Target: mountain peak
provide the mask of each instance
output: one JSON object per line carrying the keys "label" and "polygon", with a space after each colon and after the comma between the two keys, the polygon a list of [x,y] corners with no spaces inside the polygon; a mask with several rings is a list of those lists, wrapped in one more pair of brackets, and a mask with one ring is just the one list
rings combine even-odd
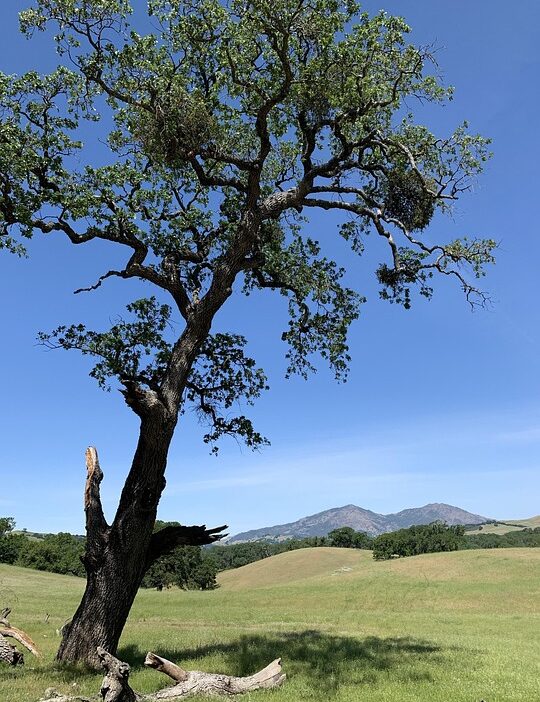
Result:
{"label": "mountain peak", "polygon": [[422,507],[408,508],[396,513],[383,515],[353,504],[328,509],[318,513],[304,517],[294,522],[255,529],[232,536],[227,543],[243,542],[261,540],[280,541],[292,538],[304,538],[312,536],[325,536],[334,529],[348,526],[358,531],[362,531],[374,536],[383,533],[414,525],[425,524],[440,520],[450,525],[465,524],[479,524],[489,520],[484,517],[445,503],[430,503]]}

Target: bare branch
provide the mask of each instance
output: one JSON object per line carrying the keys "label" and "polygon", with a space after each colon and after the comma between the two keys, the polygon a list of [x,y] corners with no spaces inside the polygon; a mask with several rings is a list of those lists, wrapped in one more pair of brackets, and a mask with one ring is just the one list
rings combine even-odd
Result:
{"label": "bare branch", "polygon": [[225,525],[210,529],[204,525],[200,526],[168,526],[156,532],[152,535],[147,557],[147,568],[160,557],[168,553],[179,546],[200,546],[214,543],[227,536],[222,532],[228,527]]}

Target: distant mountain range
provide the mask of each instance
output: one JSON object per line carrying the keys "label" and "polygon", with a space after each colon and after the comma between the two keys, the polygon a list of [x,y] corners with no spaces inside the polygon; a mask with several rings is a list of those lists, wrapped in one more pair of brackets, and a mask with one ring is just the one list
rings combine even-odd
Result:
{"label": "distant mountain range", "polygon": [[313,536],[324,536],[334,529],[346,526],[351,527],[357,531],[362,531],[374,536],[414,525],[427,524],[437,520],[443,521],[450,525],[480,524],[490,520],[487,518],[444,503],[432,503],[421,507],[402,510],[398,513],[383,515],[351,504],[317,513],[286,524],[271,526],[240,533],[229,538],[226,543],[236,543],[260,540],[279,541],[291,538],[303,538]]}

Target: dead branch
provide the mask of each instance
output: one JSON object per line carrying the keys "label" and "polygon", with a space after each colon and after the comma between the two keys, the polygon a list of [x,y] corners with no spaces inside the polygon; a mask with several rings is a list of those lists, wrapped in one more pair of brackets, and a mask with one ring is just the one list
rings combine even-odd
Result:
{"label": "dead branch", "polygon": [[[192,695],[229,696],[245,693],[258,689],[278,688],[285,680],[287,676],[282,672],[281,659],[277,659],[262,670],[250,676],[239,677],[195,671],[186,671],[170,661],[150,652],[146,656],[145,665],[166,674],[175,681],[175,685],[152,694],[140,695],[133,691],[128,682],[130,670],[129,665],[117,659],[102,648],[98,648],[97,653],[106,672],[101,688],[101,697],[104,702],[159,702],[159,700],[180,700]],[[86,698],[63,696],[50,688],[46,693],[46,697],[38,702],[92,702]]]}
{"label": "dead branch", "polygon": [[35,644],[29,636],[23,631],[15,627],[9,626],[0,626],[0,635],[4,637],[10,637],[15,639],[32,653],[35,657],[40,657],[40,654]]}
{"label": "dead branch", "polygon": [[144,663],[148,667],[153,668],[167,675],[177,682],[182,682],[187,680],[189,673],[170,661],[155,654],[148,651]]}
{"label": "dead branch", "polygon": [[39,657],[40,655],[36,645],[28,635],[23,631],[11,625],[8,619],[11,612],[11,608],[5,608],[0,613],[0,659],[12,666],[24,664],[24,656],[19,651],[6,640],[7,636],[15,639],[35,656]]}

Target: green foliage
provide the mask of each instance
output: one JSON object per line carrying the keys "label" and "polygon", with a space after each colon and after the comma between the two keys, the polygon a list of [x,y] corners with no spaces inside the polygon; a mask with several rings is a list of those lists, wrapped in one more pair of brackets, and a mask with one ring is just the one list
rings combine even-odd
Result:
{"label": "green foliage", "polygon": [[85,571],[81,559],[84,552],[84,539],[67,533],[60,533],[52,535],[47,535],[43,539],[34,541],[25,539],[26,543],[20,542],[21,546],[15,564],[34,569],[84,577]]}
{"label": "green foliage", "polygon": [[[92,290],[112,276],[149,281],[170,304],[152,296],[128,305],[129,319],[115,321],[107,331],[93,331],[78,323],[40,336],[42,343],[81,351],[98,359],[91,373],[102,387],[118,386],[133,409],[140,413],[142,397],[172,403],[174,414],[192,405],[209,428],[204,439],[213,444],[223,433],[238,436],[254,449],[266,441],[245,415],[230,416],[231,403],[243,398],[249,403],[267,386],[263,375],[243,353],[244,341],[234,333],[209,336],[213,318],[235,288],[248,295],[266,289],[279,291],[290,303],[282,337],[287,346],[288,372],[305,376],[316,368],[317,355],[329,363],[338,379],[345,380],[349,361],[347,334],[365,298],[343,283],[345,273],[310,235],[309,211],[332,212],[341,218],[336,228],[359,255],[367,232],[374,231],[385,248],[377,274],[383,298],[410,307],[414,289],[429,298],[435,273],[455,278],[472,304],[486,300],[466,275],[481,276],[496,243],[489,239],[431,244],[421,238],[436,212],[445,212],[469,188],[489,156],[487,139],[469,132],[466,123],[442,139],[417,122],[409,107],[415,102],[444,103],[453,93],[439,82],[430,53],[409,43],[406,22],[382,12],[370,18],[354,0],[315,0],[311,2],[252,0],[149,0],[147,33],[136,32],[131,24],[132,4],[129,0],[34,0],[33,7],[21,14],[21,29],[27,35],[52,28],[63,65],[49,75],[0,76],[0,246],[19,253],[34,232],[63,234],[76,245],[97,239],[120,245],[129,254],[124,268],[104,271]],[[92,165],[92,146],[80,143],[80,125],[90,119],[110,151],[105,166]]]}
{"label": "green foliage", "polygon": [[209,590],[217,587],[216,578],[217,570],[213,561],[207,553],[198,546],[183,546],[175,549],[169,554],[161,557],[154,563],[150,567],[146,573],[142,582],[142,587],[162,590],[174,585],[183,589]]}
{"label": "green foliage", "polygon": [[84,576],[85,572],[81,560],[84,550],[85,540],[81,537],[74,536],[68,533],[49,534],[39,539],[30,539],[23,533],[15,534],[11,533],[15,525],[13,518],[0,518],[0,530],[4,527],[4,532],[0,532],[0,562],[18,565],[30,568],[71,575]]}
{"label": "green foliage", "polygon": [[0,517],[0,538],[4,537],[8,533],[12,532],[15,526],[15,520],[10,517]]}
{"label": "green foliage", "polygon": [[409,231],[421,230],[427,227],[431,220],[435,211],[435,197],[426,187],[420,175],[416,170],[403,168],[398,166],[389,171],[386,175],[383,187],[385,213],[403,223]]}
{"label": "green foliage", "polygon": [[141,299],[127,305],[127,310],[134,317],[134,321],[120,320],[104,333],[91,332],[82,324],[59,327],[51,333],[40,333],[38,339],[49,348],[77,349],[85,355],[90,355],[101,359],[89,374],[96,379],[101,387],[108,389],[110,378],[117,377],[124,382],[141,382],[152,388],[158,386],[170,358],[171,346],[163,337],[170,320],[171,308],[167,305],[159,305],[155,297]]}
{"label": "green foliage", "polygon": [[473,549],[510,548],[521,547],[540,547],[540,527],[534,528],[526,528],[521,530],[509,532],[505,534],[492,534],[488,533],[480,534],[467,534],[462,548]]}
{"label": "green foliage", "polygon": [[411,556],[426,553],[431,553],[457,550],[463,546],[464,540],[464,526],[449,526],[441,522],[434,522],[427,525],[419,525],[380,535],[373,540],[373,557],[377,560],[385,560],[395,557]]}
{"label": "green foliage", "polygon": [[351,548],[370,549],[373,545],[373,537],[371,537],[366,533],[356,531],[350,527],[342,527],[329,532],[327,539],[328,539],[328,545],[343,548]]}
{"label": "green foliage", "polygon": [[[174,585],[183,589],[209,590],[217,588],[216,578],[217,566],[209,552],[198,546],[182,546],[159,558],[153,563],[147,571],[142,582],[142,588],[155,588],[160,591]],[[164,522],[158,519],[154,528],[155,533],[166,526],[178,526],[178,522]]]}

